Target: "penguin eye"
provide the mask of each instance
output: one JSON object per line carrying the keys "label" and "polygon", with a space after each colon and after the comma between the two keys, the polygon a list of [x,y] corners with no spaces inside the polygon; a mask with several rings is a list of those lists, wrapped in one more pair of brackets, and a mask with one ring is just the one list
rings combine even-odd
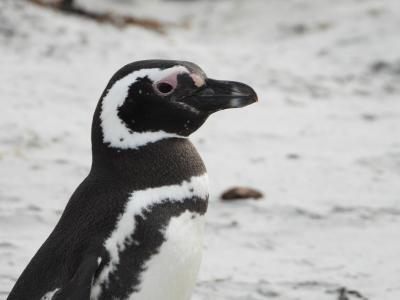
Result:
{"label": "penguin eye", "polygon": [[159,82],[154,85],[154,90],[155,90],[157,94],[164,96],[169,94],[172,93],[175,88],[175,86],[168,82]]}

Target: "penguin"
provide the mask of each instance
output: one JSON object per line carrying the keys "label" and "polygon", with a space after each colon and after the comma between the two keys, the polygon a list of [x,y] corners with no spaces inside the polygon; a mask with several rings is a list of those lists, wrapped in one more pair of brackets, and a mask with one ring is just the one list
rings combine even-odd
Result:
{"label": "penguin", "polygon": [[145,60],[127,64],[114,74],[102,94],[95,110],[92,125],[92,164],[88,175],[72,194],[58,223],[22,273],[8,296],[7,300],[101,300],[118,299],[147,300],[190,300],[201,261],[203,226],[209,195],[206,169],[201,158],[188,137],[200,127],[212,113],[225,109],[243,107],[257,101],[257,95],[251,87],[242,83],[208,78],[201,68],[191,62],[168,60]]}

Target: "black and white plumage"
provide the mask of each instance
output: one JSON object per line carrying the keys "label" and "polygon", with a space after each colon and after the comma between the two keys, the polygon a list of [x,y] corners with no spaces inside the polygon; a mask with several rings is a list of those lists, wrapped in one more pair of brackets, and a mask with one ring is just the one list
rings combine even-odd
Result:
{"label": "black and white plumage", "polygon": [[196,150],[187,137],[201,126],[210,114],[222,109],[245,106],[258,100],[255,92],[249,87],[240,83],[209,79],[199,67],[189,62],[161,60],[147,60],[129,64],[119,70],[111,79],[101,97],[94,115],[92,129],[92,166],[89,174],[72,195],[58,224],[23,272],[9,295],[7,300],[82,299],[184,300],[190,298],[201,260],[203,220],[207,207],[208,195],[208,181],[205,167]]}

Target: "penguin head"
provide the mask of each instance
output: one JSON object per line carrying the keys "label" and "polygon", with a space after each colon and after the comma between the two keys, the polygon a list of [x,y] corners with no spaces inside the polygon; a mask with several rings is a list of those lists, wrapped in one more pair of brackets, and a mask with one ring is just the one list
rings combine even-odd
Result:
{"label": "penguin head", "polygon": [[198,129],[206,120],[210,114],[223,109],[243,107],[257,101],[257,96],[253,89],[243,83],[211,79],[196,65],[190,62],[167,60],[145,60],[129,64],[120,69],[111,79],[102,95],[100,102],[100,121],[103,133],[103,142],[111,147],[122,148],[136,148],[141,145],[169,137],[186,137]]}

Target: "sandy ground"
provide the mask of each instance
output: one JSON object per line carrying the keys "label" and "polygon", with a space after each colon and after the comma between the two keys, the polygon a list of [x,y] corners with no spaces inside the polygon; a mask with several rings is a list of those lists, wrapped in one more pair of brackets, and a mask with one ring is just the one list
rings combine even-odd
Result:
{"label": "sandy ground", "polygon": [[[179,2],[137,1],[135,6],[125,7],[124,11],[190,26],[169,28],[167,34],[163,35],[139,28],[120,29],[38,8],[18,0],[2,0],[0,7],[0,298],[5,299],[15,280],[56,223],[71,193],[87,173],[90,165],[90,129],[91,117],[98,98],[111,74],[127,62],[148,58],[165,58],[190,60],[200,65],[210,77],[244,81],[255,87],[261,102],[246,109],[221,112],[213,116],[201,130],[192,137],[208,168],[212,191],[211,201],[207,218],[204,259],[193,299],[251,300],[268,299],[342,300],[357,299],[398,300],[400,295],[400,3],[396,0],[337,0],[199,1]],[[251,186],[264,191],[265,199],[223,203],[218,198],[222,191],[233,185]],[[350,291],[340,296],[338,290],[343,287]]]}

